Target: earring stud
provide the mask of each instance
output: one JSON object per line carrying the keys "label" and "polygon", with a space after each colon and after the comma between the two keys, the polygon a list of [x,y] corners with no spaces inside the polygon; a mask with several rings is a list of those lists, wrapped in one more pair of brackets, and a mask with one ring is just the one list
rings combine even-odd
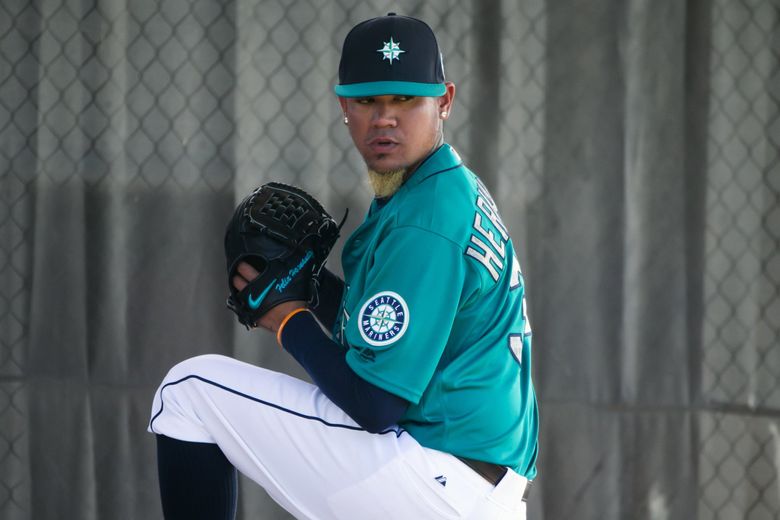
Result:
{"label": "earring stud", "polygon": [[440,115],[441,118],[443,119],[447,117],[448,116],[448,112],[446,111],[442,111]]}
{"label": "earring stud", "polygon": [[348,119],[346,115],[345,114],[343,118],[343,122],[346,126],[348,123]]}

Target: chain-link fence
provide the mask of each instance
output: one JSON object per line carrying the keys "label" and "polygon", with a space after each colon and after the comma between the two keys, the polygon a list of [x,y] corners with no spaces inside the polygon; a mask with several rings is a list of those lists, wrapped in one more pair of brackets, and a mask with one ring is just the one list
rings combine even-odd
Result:
{"label": "chain-link fence", "polygon": [[780,282],[780,127],[779,59],[778,3],[749,0],[734,2],[721,0],[713,3],[712,18],[708,175],[706,206],[702,396],[709,409],[701,414],[700,518],[737,519],[780,518],[780,498],[778,472],[780,457]]}
{"label": "chain-link fence", "polygon": [[[540,198],[545,170],[543,144],[547,138],[545,94],[550,78],[545,64],[549,49],[562,34],[548,35],[546,2],[538,0],[491,2],[336,1],[96,0],[3,0],[0,4],[0,518],[30,518],[34,480],[48,478],[30,464],[32,450],[39,450],[31,428],[30,382],[40,375],[27,350],[34,330],[49,323],[32,297],[41,263],[58,258],[42,258],[36,245],[50,229],[75,234],[80,224],[58,219],[41,207],[48,189],[80,191],[79,212],[105,219],[127,212],[128,198],[151,192],[182,198],[199,193],[210,193],[227,205],[267,178],[297,184],[320,196],[335,215],[346,205],[358,214],[370,196],[361,174],[360,159],[343,130],[332,90],[341,42],[349,27],[363,19],[394,10],[429,20],[445,50],[445,70],[458,86],[457,104],[447,127],[447,139],[463,152],[495,193],[518,244],[530,242],[532,233],[521,224],[527,204]],[[698,416],[699,519],[780,519],[780,193],[780,99],[778,5],[774,0],[713,0],[711,20],[707,183],[704,238],[703,329],[701,351],[701,409],[690,409]],[[127,218],[127,228],[97,238],[105,256],[133,275],[133,267],[121,264],[127,236],[147,233],[142,217]],[[99,321],[102,302],[123,300],[123,293],[96,286],[89,319]],[[571,16],[588,15],[573,1]],[[84,237],[74,247],[90,248]]]}

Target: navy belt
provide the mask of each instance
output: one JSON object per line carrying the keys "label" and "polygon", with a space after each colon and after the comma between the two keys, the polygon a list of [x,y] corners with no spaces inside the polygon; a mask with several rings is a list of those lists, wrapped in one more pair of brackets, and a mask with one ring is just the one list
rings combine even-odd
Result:
{"label": "navy belt", "polygon": [[[482,461],[471,459],[464,457],[457,456],[457,458],[494,486],[498,485],[509,469],[505,466],[499,465]],[[531,481],[527,481],[527,482],[522,499],[526,503],[530,493]]]}

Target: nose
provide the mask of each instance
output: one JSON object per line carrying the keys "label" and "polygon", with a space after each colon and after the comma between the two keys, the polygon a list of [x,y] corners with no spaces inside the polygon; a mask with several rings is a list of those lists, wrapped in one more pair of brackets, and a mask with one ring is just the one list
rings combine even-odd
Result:
{"label": "nose", "polygon": [[395,109],[391,104],[387,103],[375,102],[374,111],[372,121],[373,126],[377,128],[392,128],[397,126],[397,115]]}

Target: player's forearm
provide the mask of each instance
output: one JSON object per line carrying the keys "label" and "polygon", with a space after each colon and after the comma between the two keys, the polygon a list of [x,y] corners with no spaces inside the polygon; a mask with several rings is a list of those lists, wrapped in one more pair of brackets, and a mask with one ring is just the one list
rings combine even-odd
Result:
{"label": "player's forearm", "polygon": [[359,377],[347,364],[344,349],[325,335],[310,313],[302,312],[293,316],[285,326],[281,336],[283,346],[303,367],[322,391],[364,429],[373,433],[378,433],[397,423],[409,405],[407,401],[374,385]]}
{"label": "player's forearm", "polygon": [[336,321],[345,285],[343,280],[331,272],[327,268],[323,268],[320,275],[320,285],[318,293],[319,301],[317,305],[310,308],[317,318],[329,331],[333,329]]}

